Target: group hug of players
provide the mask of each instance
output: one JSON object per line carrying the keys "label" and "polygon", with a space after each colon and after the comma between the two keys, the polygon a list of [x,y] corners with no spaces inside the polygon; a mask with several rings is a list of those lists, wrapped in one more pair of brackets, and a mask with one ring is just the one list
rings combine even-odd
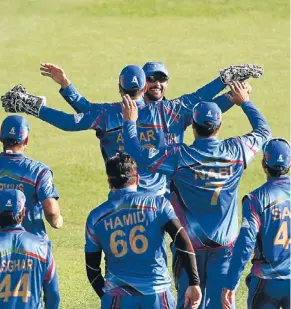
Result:
{"label": "group hug of players", "polygon": [[[102,309],[132,309],[193,308],[226,309],[235,308],[235,293],[242,273],[253,252],[252,269],[246,280],[249,293],[246,308],[251,309],[290,309],[290,179],[288,175],[290,164],[290,143],[282,138],[271,138],[271,132],[266,120],[250,100],[251,86],[244,80],[260,77],[263,69],[255,65],[237,65],[220,70],[220,76],[196,91],[173,100],[165,99],[169,76],[166,66],[160,62],[148,62],[142,67],[130,64],[122,70],[119,77],[119,91],[123,102],[92,104],[79,93],[62,69],[52,64],[41,64],[41,74],[50,77],[61,86],[60,93],[77,113],[69,114],[47,107],[44,98],[30,94],[19,84],[0,98],[5,112],[30,114],[65,131],[94,130],[99,138],[110,189],[107,201],[92,210],[87,219],[85,230],[85,254],[87,275],[91,285],[100,298]],[[58,203],[58,194],[53,181],[52,171],[44,164],[28,158],[24,154],[28,142],[29,124],[23,116],[10,115],[2,122],[0,137],[3,146],[0,161],[0,309],[58,309],[60,302],[57,273],[42,214],[53,228],[62,228],[63,222]],[[262,148],[263,152],[262,167],[266,175],[267,182],[242,198],[242,225],[238,236],[238,186],[244,171]],[[238,106],[248,119],[252,129],[244,135],[222,140],[218,138],[222,122],[222,115],[234,106]],[[171,279],[168,271],[165,232],[172,238],[171,249],[173,256],[172,270],[177,291],[177,304],[170,289]],[[183,144],[184,132],[191,124],[194,137],[192,145]],[[106,270],[104,275],[100,269],[102,251],[105,255]],[[219,95],[228,85],[230,91]]]}

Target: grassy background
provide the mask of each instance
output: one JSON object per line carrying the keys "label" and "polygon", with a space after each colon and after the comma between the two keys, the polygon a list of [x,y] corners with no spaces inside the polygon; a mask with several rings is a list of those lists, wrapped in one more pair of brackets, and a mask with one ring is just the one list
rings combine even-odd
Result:
{"label": "grassy background", "polygon": [[[106,0],[29,0],[1,0],[0,5],[0,94],[4,93],[18,83],[23,83],[31,93],[46,95],[50,106],[71,112],[70,108],[58,94],[58,86],[48,79],[40,76],[38,67],[41,62],[53,62],[63,67],[71,79],[87,98],[95,102],[108,102],[118,100],[119,96],[117,89],[118,75],[123,66],[130,63],[143,64],[148,61],[165,61],[171,75],[167,97],[173,97],[193,91],[216,76],[219,68],[238,63],[256,63],[265,67],[265,74],[263,78],[252,83],[254,89],[252,99],[268,119],[274,134],[289,138],[289,1],[281,0],[203,0]],[[60,203],[65,221],[64,227],[61,231],[48,230],[54,245],[54,254],[58,265],[63,309],[82,309],[100,308],[99,302],[86,279],[83,255],[84,223],[90,209],[104,201],[108,193],[103,162],[94,132],[66,133],[29,116],[32,129],[27,155],[47,163],[53,170],[57,187],[61,195]],[[233,108],[224,118],[222,137],[246,133],[251,128],[238,108]],[[240,188],[240,196],[260,185],[265,180],[260,165],[260,157],[251,165],[243,178]],[[246,309],[246,288],[243,281],[237,299],[238,309]],[[192,134],[188,131],[186,142],[192,141]],[[0,121],[6,116],[1,108]]]}

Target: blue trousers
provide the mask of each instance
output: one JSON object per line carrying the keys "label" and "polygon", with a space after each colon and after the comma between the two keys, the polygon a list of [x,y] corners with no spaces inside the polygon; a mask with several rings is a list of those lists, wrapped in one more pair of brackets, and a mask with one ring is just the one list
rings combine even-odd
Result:
{"label": "blue trousers", "polygon": [[175,309],[176,303],[174,298],[170,290],[157,294],[148,295],[140,296],[113,296],[106,294],[102,297],[101,304],[101,309]]}
{"label": "blue trousers", "polygon": [[253,276],[249,275],[246,280],[247,285],[249,290],[248,299],[248,309],[290,309],[290,280],[268,279],[263,279]]}
{"label": "blue trousers", "polygon": [[[204,250],[196,250],[196,255],[198,271],[200,279],[200,285],[203,297],[199,309],[222,309],[221,300],[221,294],[224,287],[224,281],[227,274],[232,253],[232,246],[226,247],[216,249]],[[171,249],[174,254],[173,259],[173,273],[175,281],[175,285],[177,290],[177,309],[181,309],[184,308],[184,297],[188,284],[188,277],[177,256],[174,248]],[[235,305],[231,308],[235,309]]]}

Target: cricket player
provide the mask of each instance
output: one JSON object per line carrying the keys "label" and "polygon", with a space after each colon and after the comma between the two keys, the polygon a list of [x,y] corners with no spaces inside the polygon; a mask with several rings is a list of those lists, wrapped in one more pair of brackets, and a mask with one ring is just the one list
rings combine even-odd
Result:
{"label": "cricket player", "polygon": [[[0,192],[0,309],[58,309],[60,301],[58,282],[55,263],[51,251],[51,243],[43,238],[32,234],[26,231],[21,224],[25,214],[25,196],[20,190],[12,189],[6,189]],[[43,291],[43,296],[44,308],[42,305],[42,289]]]}
{"label": "cricket player", "polygon": [[[137,192],[138,176],[136,163],[128,154],[120,153],[106,161],[106,171],[111,191],[107,201],[91,211],[88,217],[86,227],[86,240],[85,249],[87,276],[92,286],[101,299],[102,309],[174,309],[176,305],[174,298],[170,290],[171,280],[167,267],[166,257],[165,232],[169,233],[177,249],[177,254],[180,258],[182,264],[185,268],[187,276],[187,288],[184,295],[185,305],[190,305],[193,309],[198,308],[201,300],[201,294],[194,250],[186,233],[176,216],[173,208],[168,199],[162,196],[158,196],[151,193]],[[106,270],[105,279],[101,272],[100,265],[102,251],[105,255]]]}
{"label": "cricket player", "polygon": [[[178,144],[157,149],[147,149],[141,146],[137,137],[136,125],[137,111],[135,102],[127,96],[124,97],[123,108],[124,127],[123,128],[125,151],[134,157],[140,167],[147,167],[150,171],[167,174],[171,179],[171,201],[176,213],[192,242],[193,247],[195,248],[203,298],[200,308],[222,309],[221,298],[224,278],[228,270],[233,244],[236,238],[238,226],[237,203],[238,186],[244,170],[259,151],[264,143],[271,138],[271,132],[265,120],[253,103],[249,102],[249,93],[240,82],[235,82],[229,85],[232,91],[231,101],[238,105],[247,117],[252,127],[252,131],[242,136],[227,139],[222,141],[218,139],[222,118],[220,108],[213,102],[199,102],[193,109],[193,131],[195,139],[192,145]],[[183,295],[187,287],[185,272],[173,247],[174,254],[173,263],[173,272],[176,279],[176,286],[178,290],[178,309],[183,308]]]}
{"label": "cricket player", "polygon": [[[136,101],[139,109],[138,136],[142,146],[149,148],[158,148],[176,142],[182,142],[185,128],[189,125],[194,105],[202,99],[210,100],[226,86],[222,81],[227,82],[233,79],[246,79],[250,77],[259,77],[262,73],[262,69],[254,65],[232,67],[222,70],[221,79],[217,79],[194,93],[182,96],[179,99],[149,102],[144,102],[144,94],[147,90],[145,73],[139,66],[129,65],[122,70],[119,77],[119,91],[122,95],[127,94]],[[97,136],[100,140],[101,152],[105,160],[120,151],[124,151],[124,144],[122,130],[122,113],[120,103],[91,104],[79,94],[75,87],[67,80],[63,83],[64,76],[57,78],[51,71],[51,66],[43,66],[47,76],[54,76],[54,80],[58,80],[62,87],[61,94],[77,111],[82,113],[71,115],[43,106],[43,99],[30,95],[23,89],[19,91],[12,90],[2,97],[2,104],[6,111],[15,112],[25,112],[33,115],[61,129],[68,131],[77,131],[91,129],[95,130]],[[167,183],[165,175],[153,174],[145,170],[139,169],[140,180],[139,191],[150,191],[160,194],[165,193]],[[222,110],[226,111],[232,104],[224,94],[220,99]]]}
{"label": "cricket player", "polygon": [[63,219],[60,213],[60,208],[57,200],[59,197],[54,184],[52,171],[44,164],[34,160],[27,158],[24,154],[28,144],[29,127],[29,123],[24,117],[17,115],[12,115],[5,118],[1,126],[0,139],[3,145],[3,151],[0,155],[0,191],[6,189],[16,189],[22,191],[26,197],[26,214],[23,220],[23,226],[28,232],[42,236],[47,237],[42,215],[44,213],[46,219],[53,228],[60,228],[63,223]]}
{"label": "cricket player", "polygon": [[240,233],[235,245],[229,271],[226,279],[222,296],[223,309],[229,309],[234,301],[235,290],[244,269],[254,250],[255,252],[252,262],[253,265],[250,273],[246,280],[249,291],[248,300],[248,309],[290,309],[290,246],[291,242],[290,221],[291,216],[290,199],[290,178],[288,175],[291,163],[290,158],[290,144],[286,140],[279,138],[273,138],[264,148],[264,154],[262,165],[267,177],[267,182],[243,198],[243,219]]}

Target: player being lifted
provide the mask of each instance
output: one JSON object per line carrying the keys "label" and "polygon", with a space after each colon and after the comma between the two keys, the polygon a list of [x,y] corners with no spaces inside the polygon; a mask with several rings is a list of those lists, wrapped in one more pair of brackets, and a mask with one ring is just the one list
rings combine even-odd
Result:
{"label": "player being lifted", "polygon": [[[139,66],[129,65],[122,70],[119,77],[119,91],[121,95],[127,94],[136,101],[139,109],[138,122],[138,136],[142,145],[149,148],[154,147],[158,148],[176,142],[182,142],[185,128],[191,123],[192,111],[195,104],[202,99],[211,100],[226,86],[222,81],[226,83],[232,80],[242,80],[252,77],[260,77],[263,69],[254,65],[230,67],[221,71],[221,79],[219,78],[191,94],[184,95],[174,100],[164,100],[149,102],[144,100],[144,94],[147,90],[146,80],[151,87],[164,87],[167,82],[164,68],[156,68],[163,71],[158,75],[154,74],[152,66],[147,66],[147,74],[153,74],[146,77],[144,71]],[[46,75],[50,76],[62,85],[61,93],[67,102],[73,106],[81,114],[71,115],[44,106],[41,98],[29,95],[25,90],[19,91],[12,90],[2,97],[2,104],[7,112],[25,112],[33,115],[61,129],[68,131],[77,131],[91,129],[95,130],[97,136],[100,140],[101,151],[105,160],[118,152],[124,150],[124,145],[122,131],[122,113],[120,103],[106,104],[93,104],[88,102],[69,81],[63,84],[64,72],[60,69],[55,72],[53,65],[47,65],[42,67]],[[166,187],[166,176],[150,173],[144,169],[139,169],[140,180],[139,187],[141,191],[148,190],[163,194]],[[223,111],[227,111],[233,104],[223,95],[217,99]],[[152,88],[152,92],[157,91]]]}
{"label": "player being lifted", "polygon": [[[149,309],[175,308],[175,301],[170,290],[171,280],[167,267],[165,240],[165,232],[169,233],[177,249],[177,253],[187,274],[187,288],[184,295],[185,305],[190,305],[193,309],[198,308],[201,300],[201,294],[194,250],[188,237],[176,216],[173,208],[169,201],[162,196],[157,196],[151,193],[137,192],[139,178],[135,161],[128,154],[120,153],[106,161],[106,170],[109,186],[111,190],[107,201],[91,211],[88,217],[86,227],[86,241],[85,248],[87,275],[92,286],[101,299],[103,309]],[[105,254],[106,267],[105,282],[101,272],[100,266],[102,250]]]}
{"label": "player being lifted", "polygon": [[[252,127],[252,131],[245,135],[220,141],[218,137],[221,125],[221,110],[214,102],[200,102],[193,109],[193,131],[195,139],[192,145],[179,144],[158,149],[147,149],[141,146],[137,137],[136,125],[137,109],[135,102],[127,96],[124,97],[123,107],[125,151],[132,155],[140,167],[147,167],[150,171],[163,173],[171,177],[171,202],[196,251],[198,269],[201,283],[203,298],[200,308],[221,309],[221,295],[224,279],[229,266],[233,243],[236,237],[238,228],[237,201],[238,186],[243,173],[262,146],[271,136],[270,130],[264,118],[250,101],[248,92],[241,83],[235,82],[230,85],[232,92],[232,101],[239,106],[246,115]],[[173,272],[176,279],[176,286],[178,290],[178,309],[183,308],[183,295],[187,287],[185,272],[180,262],[180,258],[174,252],[173,265]]]}
{"label": "player being lifted", "polygon": [[264,154],[262,165],[267,177],[267,182],[243,198],[243,219],[240,233],[235,245],[229,271],[225,283],[222,298],[223,309],[229,309],[234,301],[235,290],[237,286],[242,273],[254,250],[255,254],[252,261],[253,266],[249,275],[246,280],[249,291],[248,300],[248,309],[277,309],[281,308],[286,309],[290,309],[290,245],[291,241],[290,222],[291,215],[290,200],[290,178],[288,175],[291,163],[290,158],[290,145],[286,140],[279,138],[274,138],[264,146]]}
{"label": "player being lifted", "polygon": [[25,231],[21,224],[25,214],[25,196],[21,191],[13,189],[8,189],[0,192],[0,258],[0,309],[42,309],[42,289],[43,291],[44,309],[58,309],[60,300],[57,275],[54,261],[51,250],[51,243],[43,238],[37,236]]}
{"label": "player being lifted", "polygon": [[62,227],[63,221],[60,211],[58,200],[59,196],[53,183],[53,178],[52,171],[44,164],[32,159],[27,158],[24,154],[28,145],[29,125],[28,121],[24,117],[17,115],[12,115],[5,118],[1,126],[0,139],[3,145],[3,151],[0,155],[0,191],[7,188],[13,188],[22,191],[26,197],[26,214],[23,221],[23,225],[26,230],[31,233],[42,236],[47,237],[42,214],[44,213],[46,219],[53,228],[58,228]]}

